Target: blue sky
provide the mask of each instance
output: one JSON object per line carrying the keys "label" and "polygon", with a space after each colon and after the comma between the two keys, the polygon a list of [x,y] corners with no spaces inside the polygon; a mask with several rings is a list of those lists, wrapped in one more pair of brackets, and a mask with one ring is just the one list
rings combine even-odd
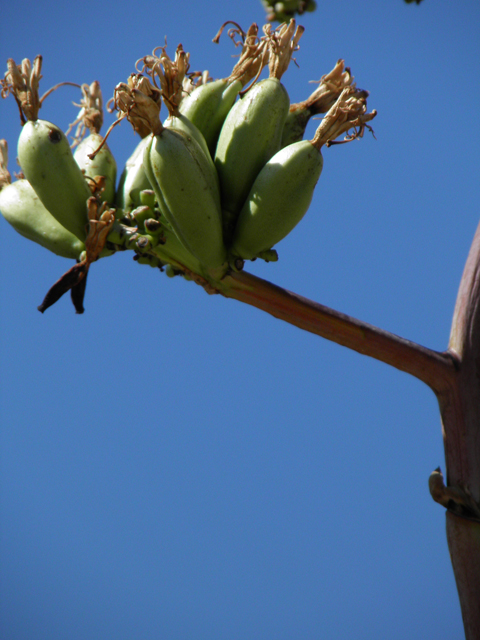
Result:
{"label": "blue sky", "polygon": [[[246,305],[206,294],[200,287],[133,262],[130,252],[97,262],[90,271],[83,316],[76,316],[67,296],[42,315],[36,309],[46,291],[71,264],[20,237],[0,218],[1,355],[0,620],[4,640],[141,640],[337,638],[411,640],[462,638],[461,617],[447,548],[444,510],[430,499],[427,483],[430,472],[444,461],[440,421],[434,394],[420,382],[396,370],[290,326]],[[480,8],[475,1],[424,0],[419,7],[396,0],[346,1],[321,5],[299,21],[306,27],[299,53],[283,80],[293,103],[307,97],[315,81],[343,57],[360,87],[370,90],[369,107],[377,109],[375,136],[324,151],[324,169],[307,217],[279,247],[279,263],[247,265],[250,271],[290,290],[437,350],[446,348],[458,284],[478,220],[480,140],[475,112],[480,96],[478,78]],[[265,17],[259,1],[159,3],[58,3],[25,1],[20,11],[10,3],[2,11],[1,59],[44,56],[43,90],[60,81],[100,82],[105,98],[133,71],[136,60],[167,40],[172,55],[179,41],[190,54],[192,67],[222,78],[231,70],[233,48],[226,37],[218,47],[210,42],[222,22],[232,18],[245,27]],[[77,92],[67,88],[52,94],[40,115],[65,129],[76,115]],[[9,141],[12,173],[20,124],[13,99],[0,102],[0,135]],[[137,143],[127,122],[109,140],[120,169]]]}

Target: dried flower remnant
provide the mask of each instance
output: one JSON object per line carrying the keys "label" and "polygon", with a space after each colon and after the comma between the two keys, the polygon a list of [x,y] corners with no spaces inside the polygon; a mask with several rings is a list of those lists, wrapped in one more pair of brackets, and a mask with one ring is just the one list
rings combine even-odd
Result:
{"label": "dried flower remnant", "polygon": [[73,138],[72,148],[78,145],[85,136],[87,131],[91,133],[99,133],[103,124],[103,100],[99,82],[94,80],[90,85],[86,84],[81,85],[82,97],[80,104],[73,103],[80,108],[80,112],[74,122],[70,124],[66,133],[67,137],[76,124],[77,128]]}
{"label": "dried flower remnant", "polygon": [[161,93],[159,89],[155,88],[145,76],[136,75],[133,81],[127,84],[123,83],[119,83],[115,88],[114,95],[115,107],[119,112],[121,118],[126,117],[133,127],[135,131],[141,130],[156,135],[161,132],[163,127],[160,121]]}
{"label": "dried flower remnant", "polygon": [[[303,138],[307,124],[312,116],[326,113],[333,105],[340,95],[343,89],[348,86],[355,87],[354,80],[349,68],[344,66],[344,60],[340,59],[332,70],[318,81],[319,86],[315,90],[307,99],[298,103],[291,104],[285,125],[282,137],[282,146],[286,146]],[[364,97],[368,97],[368,92],[364,92]]]}
{"label": "dried flower remnant", "polygon": [[41,78],[42,56],[37,56],[32,64],[29,59],[24,59],[19,67],[12,58],[7,60],[7,71],[3,80],[0,80],[1,87],[1,96],[4,98],[11,93],[14,97],[19,108],[22,125],[28,120],[33,121],[37,119],[39,110],[41,107],[42,101],[39,96],[39,82]]}
{"label": "dried flower remnant", "polygon": [[67,291],[71,291],[71,298],[77,313],[83,313],[83,299],[85,292],[85,281],[91,264],[99,258],[105,246],[108,235],[115,221],[115,209],[109,209],[105,202],[100,207],[96,197],[91,197],[87,202],[87,207],[89,222],[89,230],[85,243],[86,250],[82,259],[70,269],[50,288],[38,310],[42,313],[60,299]]}
{"label": "dried flower remnant", "polygon": [[[373,133],[373,129],[367,123],[376,117],[377,113],[375,109],[368,113],[367,111],[366,98],[366,92],[362,90],[358,90],[350,86],[344,89],[335,103],[324,117],[311,142],[318,150],[324,145],[328,147],[334,144],[339,144],[347,142],[363,137],[366,127]],[[341,141],[335,140],[345,132],[345,138]]]}
{"label": "dried flower remnant", "polygon": [[[166,51],[166,46],[156,48],[151,55],[145,57],[137,61],[136,67],[140,73],[146,72],[151,78],[153,85],[157,88],[156,78],[158,78],[163,99],[171,104],[174,109],[179,107],[185,93],[184,85],[190,67],[189,62],[190,54],[184,51],[180,43],[176,50],[174,61],[170,58]],[[161,55],[157,57],[156,52],[161,49]],[[139,68],[139,63],[143,63],[143,67]]]}
{"label": "dried flower remnant", "polygon": [[89,231],[85,242],[86,248],[86,254],[85,261],[88,266],[97,260],[105,247],[108,235],[115,221],[115,209],[109,208],[107,203],[99,204],[95,197],[91,197],[87,202],[87,208],[89,220]]}
{"label": "dried flower remnant", "polygon": [[40,55],[35,57],[33,64],[26,58],[22,61],[21,65],[17,65],[13,59],[8,59],[7,64],[7,70],[3,79],[0,79],[0,94],[3,99],[12,93],[19,109],[21,124],[23,125],[28,121],[36,121],[38,118],[38,113],[44,101],[53,91],[62,86],[73,86],[79,88],[78,84],[70,82],[62,82],[49,89],[40,99],[38,90],[41,77],[42,59]]}
{"label": "dried flower remnant", "polygon": [[292,19],[288,24],[284,24],[275,29],[269,24],[265,25],[263,29],[270,49],[269,66],[270,77],[280,79],[287,69],[294,52],[299,49],[298,43],[306,28],[300,25],[296,25],[295,20]]}
{"label": "dried flower remnant", "polygon": [[[257,23],[252,23],[246,33],[236,22],[229,21],[224,23],[212,41],[217,44],[226,25],[232,24],[236,27],[228,29],[228,35],[236,47],[241,47],[241,52],[239,58],[227,80],[229,85],[239,80],[244,88],[251,80],[253,85],[269,59],[269,52],[266,38],[259,38],[258,33],[259,29]],[[241,94],[245,93],[248,89],[244,89]]]}

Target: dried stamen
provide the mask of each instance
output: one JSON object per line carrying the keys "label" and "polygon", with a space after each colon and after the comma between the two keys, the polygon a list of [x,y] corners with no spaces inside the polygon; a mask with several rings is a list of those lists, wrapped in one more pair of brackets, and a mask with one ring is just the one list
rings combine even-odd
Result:
{"label": "dried stamen", "polygon": [[74,103],[75,106],[80,107],[80,111],[74,122],[69,125],[66,135],[70,133],[74,126],[78,125],[73,140],[72,148],[79,144],[86,134],[87,130],[91,133],[99,133],[103,124],[103,101],[99,81],[94,81],[91,85],[85,84],[81,85],[82,94],[82,98],[79,104]]}
{"label": "dried stamen", "polygon": [[[363,137],[365,127],[374,132],[366,123],[374,118],[378,113],[374,110],[367,114],[366,97],[366,92],[358,90],[350,86],[345,88],[331,109],[326,113],[311,142],[318,150],[324,145],[329,146],[343,142],[349,142],[355,139]],[[339,142],[333,142],[341,133],[346,133],[344,140]],[[352,134],[348,132],[352,130]]]}

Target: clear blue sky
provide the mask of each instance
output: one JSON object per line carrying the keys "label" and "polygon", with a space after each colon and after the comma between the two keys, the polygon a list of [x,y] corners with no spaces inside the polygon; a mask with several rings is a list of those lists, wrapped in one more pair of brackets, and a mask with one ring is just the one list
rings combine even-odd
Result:
{"label": "clear blue sky", "polygon": [[[440,420],[434,394],[414,378],[283,323],[246,305],[207,294],[197,286],[133,262],[130,252],[100,261],[91,267],[83,316],[76,316],[67,296],[43,315],[36,310],[46,291],[71,264],[20,237],[0,218],[1,356],[0,622],[2,640],[270,640],[275,639],[450,640],[463,638],[460,611],[446,544],[444,510],[430,499],[427,483],[430,472],[444,461]],[[324,151],[324,169],[310,211],[297,229],[279,245],[280,262],[248,265],[251,271],[291,290],[437,350],[446,348],[458,284],[478,220],[480,140],[477,120],[480,7],[476,1],[425,0],[419,7],[396,0],[324,2],[300,21],[306,28],[296,60],[283,79],[293,102],[306,98],[318,78],[343,57],[361,87],[370,90],[369,107],[378,109],[374,137]],[[233,48],[226,37],[218,47],[210,42],[222,22],[232,18],[244,26],[265,20],[259,0],[162,3],[85,2],[81,4],[25,1],[20,8],[8,2],[2,10],[1,61],[44,55],[44,90],[59,81],[100,82],[105,97],[134,70],[134,62],[167,39],[171,54],[180,41],[191,54],[192,69],[208,69],[214,77],[228,76]],[[45,104],[40,115],[64,128],[76,117],[77,92],[59,89]],[[20,125],[14,100],[0,102],[0,135],[10,143],[12,172]],[[110,138],[120,169],[137,142],[126,122]]]}

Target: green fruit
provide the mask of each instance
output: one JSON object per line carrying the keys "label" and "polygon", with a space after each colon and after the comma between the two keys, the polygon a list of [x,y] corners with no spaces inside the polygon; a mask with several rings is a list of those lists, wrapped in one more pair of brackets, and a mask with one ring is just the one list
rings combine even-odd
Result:
{"label": "green fruit", "polygon": [[228,79],[220,79],[197,87],[189,94],[183,98],[179,108],[180,112],[188,118],[202,133],[212,156],[214,155],[219,134],[225,119],[243,85],[239,79],[228,84]]}
{"label": "green fruit", "polygon": [[215,268],[221,266],[226,258],[226,250],[223,244],[219,188],[217,175],[212,164],[196,140],[179,130],[164,128],[158,136],[152,136],[150,144],[145,148],[144,159],[145,171],[155,191],[160,210],[186,249],[192,254],[207,268]]}
{"label": "green fruit", "polygon": [[238,215],[258,174],[265,164],[280,148],[282,133],[290,102],[287,91],[277,78],[268,78],[253,86],[231,109],[225,121],[220,134],[215,155],[215,164],[220,180],[222,212],[223,211],[225,238],[228,245]]}
{"label": "green fruit", "polygon": [[4,186],[0,192],[0,211],[4,217],[14,228],[18,233],[44,247],[61,257],[77,259],[81,253],[85,249],[85,245],[74,235],[65,229],[49,212],[44,206],[28,181],[23,179]]}
{"label": "green fruit", "polygon": [[26,121],[22,129],[18,143],[18,160],[26,179],[30,183],[43,204],[59,223],[81,240],[85,240],[88,222],[86,204],[87,199],[91,196],[91,192],[80,168],[74,159],[67,138],[57,126],[44,120]]}
{"label": "green fruit", "polygon": [[245,259],[252,259],[264,251],[269,249],[289,234],[307,212],[313,196],[315,186],[321,174],[323,166],[323,158],[319,150],[309,141],[300,141],[282,149],[264,166],[254,183],[247,200],[239,215],[231,249],[232,254],[237,255]]}
{"label": "green fruit", "polygon": [[232,242],[231,253],[246,259],[252,259],[271,247],[288,235],[305,214],[310,204],[316,184],[323,168],[323,159],[320,151],[322,146],[330,144],[343,133],[347,134],[347,141],[362,136],[367,124],[378,113],[374,110],[367,114],[365,91],[356,90],[353,86],[347,86],[342,91],[335,103],[326,114],[311,141],[300,141],[283,148],[271,158],[256,178],[247,200],[240,213]]}
{"label": "green fruit", "polygon": [[163,124],[166,128],[178,130],[195,139],[201,147],[205,154],[206,158],[210,160],[213,165],[213,161],[205,139],[201,132],[183,113],[179,112],[178,115],[170,115]]}
{"label": "green fruit", "polygon": [[120,178],[115,200],[116,206],[128,212],[140,205],[140,192],[144,190],[151,190],[152,186],[147,177],[143,164],[143,160],[144,150],[151,140],[148,135],[140,141],[132,154],[127,161],[124,169]]}
{"label": "green fruit", "polygon": [[74,158],[81,170],[83,170],[86,177],[93,179],[97,176],[101,176],[105,177],[105,187],[100,195],[100,199],[109,203],[113,203],[115,199],[115,191],[117,167],[116,162],[112,153],[107,144],[104,144],[100,150],[93,159],[89,158],[89,154],[95,152],[103,141],[103,137],[98,133],[92,133],[80,143],[74,153]]}

